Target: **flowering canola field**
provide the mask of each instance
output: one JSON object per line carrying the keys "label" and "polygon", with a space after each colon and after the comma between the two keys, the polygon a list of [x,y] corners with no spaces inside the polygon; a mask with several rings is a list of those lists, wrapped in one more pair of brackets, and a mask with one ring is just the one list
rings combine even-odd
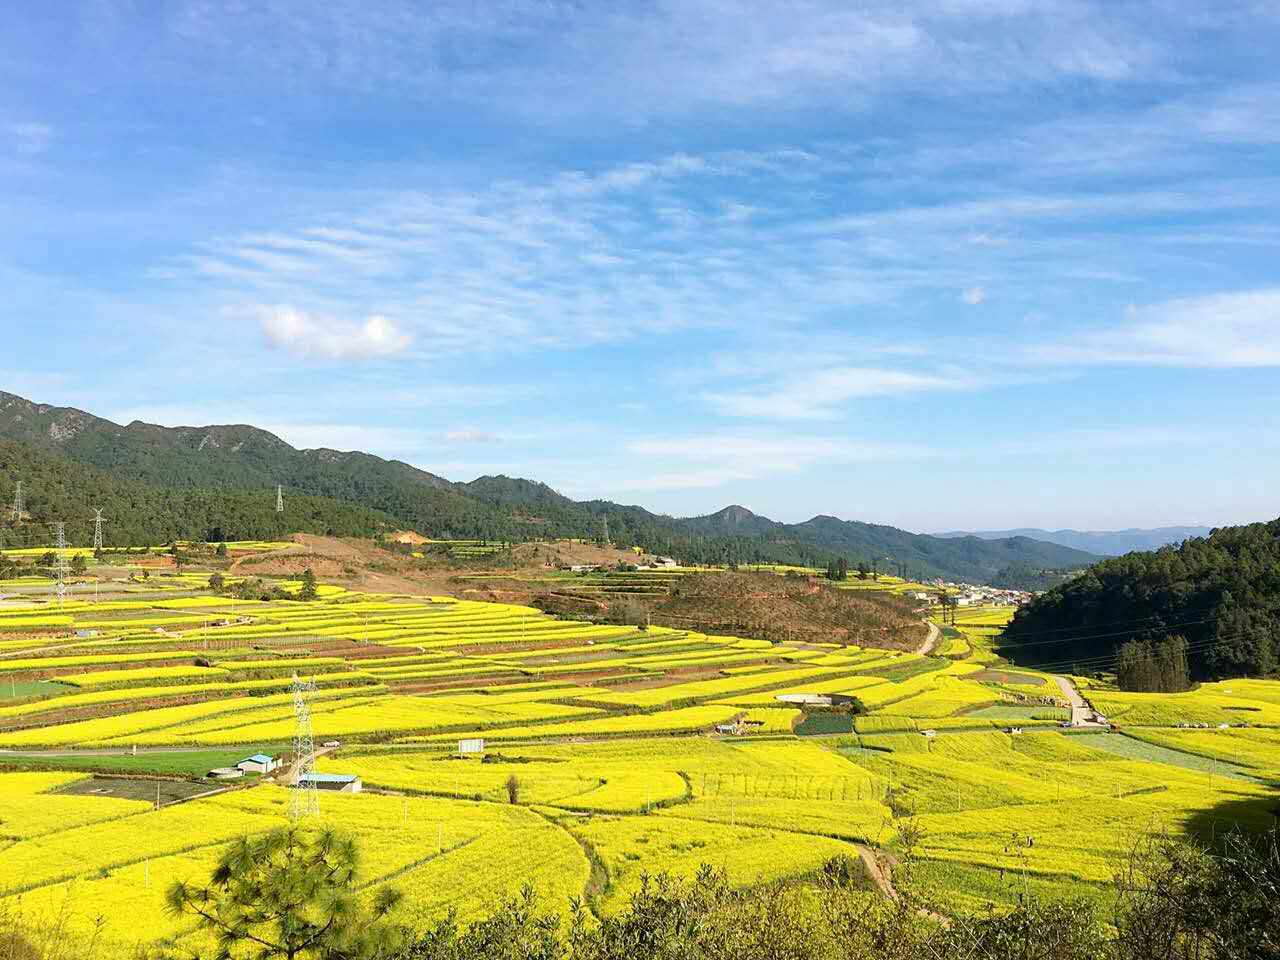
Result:
{"label": "flowering canola field", "polygon": [[[360,776],[366,792],[320,794],[321,819],[360,835],[365,891],[391,882],[404,891],[403,920],[423,924],[455,908],[465,919],[529,881],[561,909],[576,895],[597,913],[617,908],[647,872],[689,873],[708,862],[742,884],[810,874],[838,855],[856,858],[865,847],[898,853],[910,837],[921,869],[950,908],[1007,903],[1031,888],[1102,897],[1114,862],[1142,833],[1220,830],[1222,819],[1260,829],[1271,824],[1280,772],[1280,682],[1234,680],[1171,696],[1124,694],[1091,686],[1085,693],[1120,723],[1130,754],[1089,733],[1064,730],[1057,681],[1034,671],[998,672],[992,645],[1008,610],[966,610],[938,656],[837,646],[780,644],[690,631],[561,621],[520,605],[357,593],[326,585],[315,600],[240,601],[216,596],[190,571],[133,598],[53,604],[32,598],[0,609],[0,907],[35,917],[65,914],[122,947],[191,933],[161,908],[167,883],[205,878],[223,843],[288,822],[288,775],[206,785],[208,795],[157,807],[149,780],[125,797],[89,778],[123,755],[145,776],[147,757],[202,750],[287,753],[296,725],[290,684],[296,675],[314,682],[309,709],[316,743],[341,742],[316,760],[317,771]],[[842,733],[794,734],[806,711],[840,710],[843,702],[858,712]],[[458,740],[483,738],[484,754],[458,755]],[[71,771],[59,753],[94,750]]]}

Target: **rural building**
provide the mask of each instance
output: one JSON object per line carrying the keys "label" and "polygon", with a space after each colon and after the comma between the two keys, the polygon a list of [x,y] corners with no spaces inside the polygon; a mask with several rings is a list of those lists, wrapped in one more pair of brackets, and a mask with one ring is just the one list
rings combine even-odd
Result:
{"label": "rural building", "polygon": [[362,792],[362,780],[356,775],[342,774],[304,773],[299,777],[299,786],[313,786],[318,790],[323,790],[352,793]]}
{"label": "rural building", "polygon": [[776,699],[784,703],[801,704],[816,706],[831,706],[833,702],[831,696],[823,694],[807,693],[797,693],[793,694],[776,694]]}
{"label": "rural building", "polygon": [[262,774],[271,773],[280,766],[280,760],[271,756],[259,753],[246,758],[238,762],[235,766],[243,773],[252,772]]}
{"label": "rural building", "polygon": [[484,749],[484,740],[481,738],[469,738],[458,741],[458,750],[459,754],[474,754],[483,753]]}

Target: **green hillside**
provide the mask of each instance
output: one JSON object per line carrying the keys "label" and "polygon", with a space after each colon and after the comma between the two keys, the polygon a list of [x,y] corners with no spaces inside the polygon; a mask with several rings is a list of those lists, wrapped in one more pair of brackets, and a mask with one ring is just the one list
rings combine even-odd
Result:
{"label": "green hillside", "polygon": [[[530,540],[608,536],[617,545],[637,545],[693,563],[784,563],[822,566],[835,557],[892,567],[903,563],[912,576],[1047,586],[1059,579],[1055,571],[1081,567],[1097,558],[1077,550],[1020,537],[1005,540],[951,539],[915,534],[891,527],[818,517],[801,524],[781,524],[736,505],[704,517],[679,519],[604,500],[576,502],[535,481],[493,475],[458,484],[411,465],[362,453],[326,449],[298,450],[269,432],[247,425],[166,428],[138,422],[123,426],[79,410],[35,403],[0,391],[0,438],[93,468],[122,482],[147,487],[149,502],[192,504],[189,514],[164,526],[157,518],[147,530],[219,526],[221,516],[232,516],[238,529],[263,529],[272,518],[259,519],[254,505],[272,502],[275,485],[285,485],[291,506],[299,495],[360,505],[368,515],[338,518],[332,506],[322,510],[334,530],[358,532],[388,521],[442,539]],[[32,497],[54,497],[57,488],[42,493],[36,477],[23,476]],[[18,472],[0,482],[0,495],[9,496]],[[319,518],[291,529],[311,529],[325,525]],[[216,507],[209,506],[214,491],[222,491]]]}
{"label": "green hillside", "polygon": [[1199,678],[1267,674],[1280,669],[1280,519],[1270,522],[1218,529],[1207,538],[1192,538],[1179,546],[1108,559],[1089,568],[1084,574],[1048,592],[1020,610],[1006,629],[1004,652],[1022,663],[1111,667],[1121,646],[1130,641],[1160,641],[1171,635],[1186,637],[1192,672]]}
{"label": "green hillside", "polygon": [[285,512],[276,514],[274,491],[159,487],[121,478],[23,444],[0,440],[0,487],[12,498],[12,477],[23,479],[26,517],[16,524],[6,509],[0,528],[0,546],[15,547],[50,543],[49,521],[65,521],[69,543],[90,544],[93,512],[100,509],[108,521],[104,527],[104,544],[125,546],[163,544],[176,539],[241,540],[274,539],[294,531],[343,536],[369,536],[396,526],[394,517],[347,501],[291,493],[285,497]]}

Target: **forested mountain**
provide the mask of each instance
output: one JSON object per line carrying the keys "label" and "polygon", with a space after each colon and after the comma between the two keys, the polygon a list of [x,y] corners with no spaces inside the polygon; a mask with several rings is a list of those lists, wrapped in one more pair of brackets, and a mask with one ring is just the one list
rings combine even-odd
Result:
{"label": "forested mountain", "polygon": [[1023,537],[1065,546],[1103,556],[1117,556],[1136,550],[1153,550],[1168,545],[1176,545],[1189,538],[1207,536],[1212,528],[1200,526],[1167,526],[1147,529],[1135,528],[1112,531],[1081,531],[1069,529],[1049,530],[1034,528],[1022,528],[998,531],[956,532],[939,533],[935,536],[945,538],[976,537],[986,540],[995,540]]}
{"label": "forested mountain", "polygon": [[133,480],[122,479],[77,462],[16,442],[0,440],[0,485],[12,497],[10,478],[23,478],[25,517],[15,524],[8,509],[0,513],[0,546],[13,547],[50,544],[50,521],[64,521],[69,544],[90,545],[94,510],[101,510],[105,519],[104,544],[124,546],[163,544],[175,539],[242,540],[274,539],[295,531],[343,536],[368,535],[399,526],[394,517],[353,503],[328,498],[289,494],[283,514],[276,514],[274,493],[262,489],[248,490],[156,487]]}
{"label": "forested mountain", "polygon": [[[634,544],[692,562],[773,562],[824,565],[831,558],[878,564],[883,571],[904,566],[912,576],[991,582],[1016,570],[1018,583],[1043,586],[1053,582],[1053,571],[1080,567],[1096,559],[1092,554],[1022,538],[988,542],[972,538],[953,540],[909,533],[896,528],[818,517],[801,524],[781,524],[736,505],[704,517],[678,519],[603,500],[576,502],[535,481],[493,475],[458,484],[410,465],[358,452],[296,449],[269,432],[247,425],[168,428],[136,422],[123,426],[79,410],[43,405],[0,391],[0,437],[95,468],[123,483],[145,485],[153,502],[163,488],[170,499],[209,497],[217,489],[231,500],[274,505],[274,486],[284,485],[290,505],[299,494],[358,504],[369,511],[367,529],[357,530],[356,514],[332,521],[344,530],[371,534],[386,517],[433,537],[505,540],[604,536],[622,545]],[[180,523],[186,530],[212,520],[207,509]],[[11,497],[13,477],[0,476],[0,496]],[[238,524],[245,526],[256,513],[246,507]],[[32,497],[38,494],[34,478],[23,478]]]}
{"label": "forested mountain", "polygon": [[1185,636],[1192,674],[1200,678],[1266,674],[1280,670],[1280,519],[1271,522],[1218,529],[1208,537],[1189,539],[1180,546],[1127,555],[1098,563],[1076,578],[1048,592],[1019,610],[1007,629],[1004,652],[1024,663],[1032,663],[1110,667],[1120,647],[1130,640],[1160,641],[1169,636]]}

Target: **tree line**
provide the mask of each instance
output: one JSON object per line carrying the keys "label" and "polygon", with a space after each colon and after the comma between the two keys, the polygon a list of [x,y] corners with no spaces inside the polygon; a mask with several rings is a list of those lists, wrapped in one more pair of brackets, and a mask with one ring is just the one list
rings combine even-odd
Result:
{"label": "tree line", "polygon": [[1049,591],[1019,609],[1002,636],[1001,652],[1023,663],[1081,664],[1109,668],[1123,664],[1127,674],[1150,672],[1142,663],[1160,658],[1171,637],[1186,641],[1177,645],[1191,680],[1274,674],[1280,667],[1280,519],[1270,522],[1217,529],[1209,537],[1188,539],[1181,545],[1109,559],[1092,566],[1081,575]]}

